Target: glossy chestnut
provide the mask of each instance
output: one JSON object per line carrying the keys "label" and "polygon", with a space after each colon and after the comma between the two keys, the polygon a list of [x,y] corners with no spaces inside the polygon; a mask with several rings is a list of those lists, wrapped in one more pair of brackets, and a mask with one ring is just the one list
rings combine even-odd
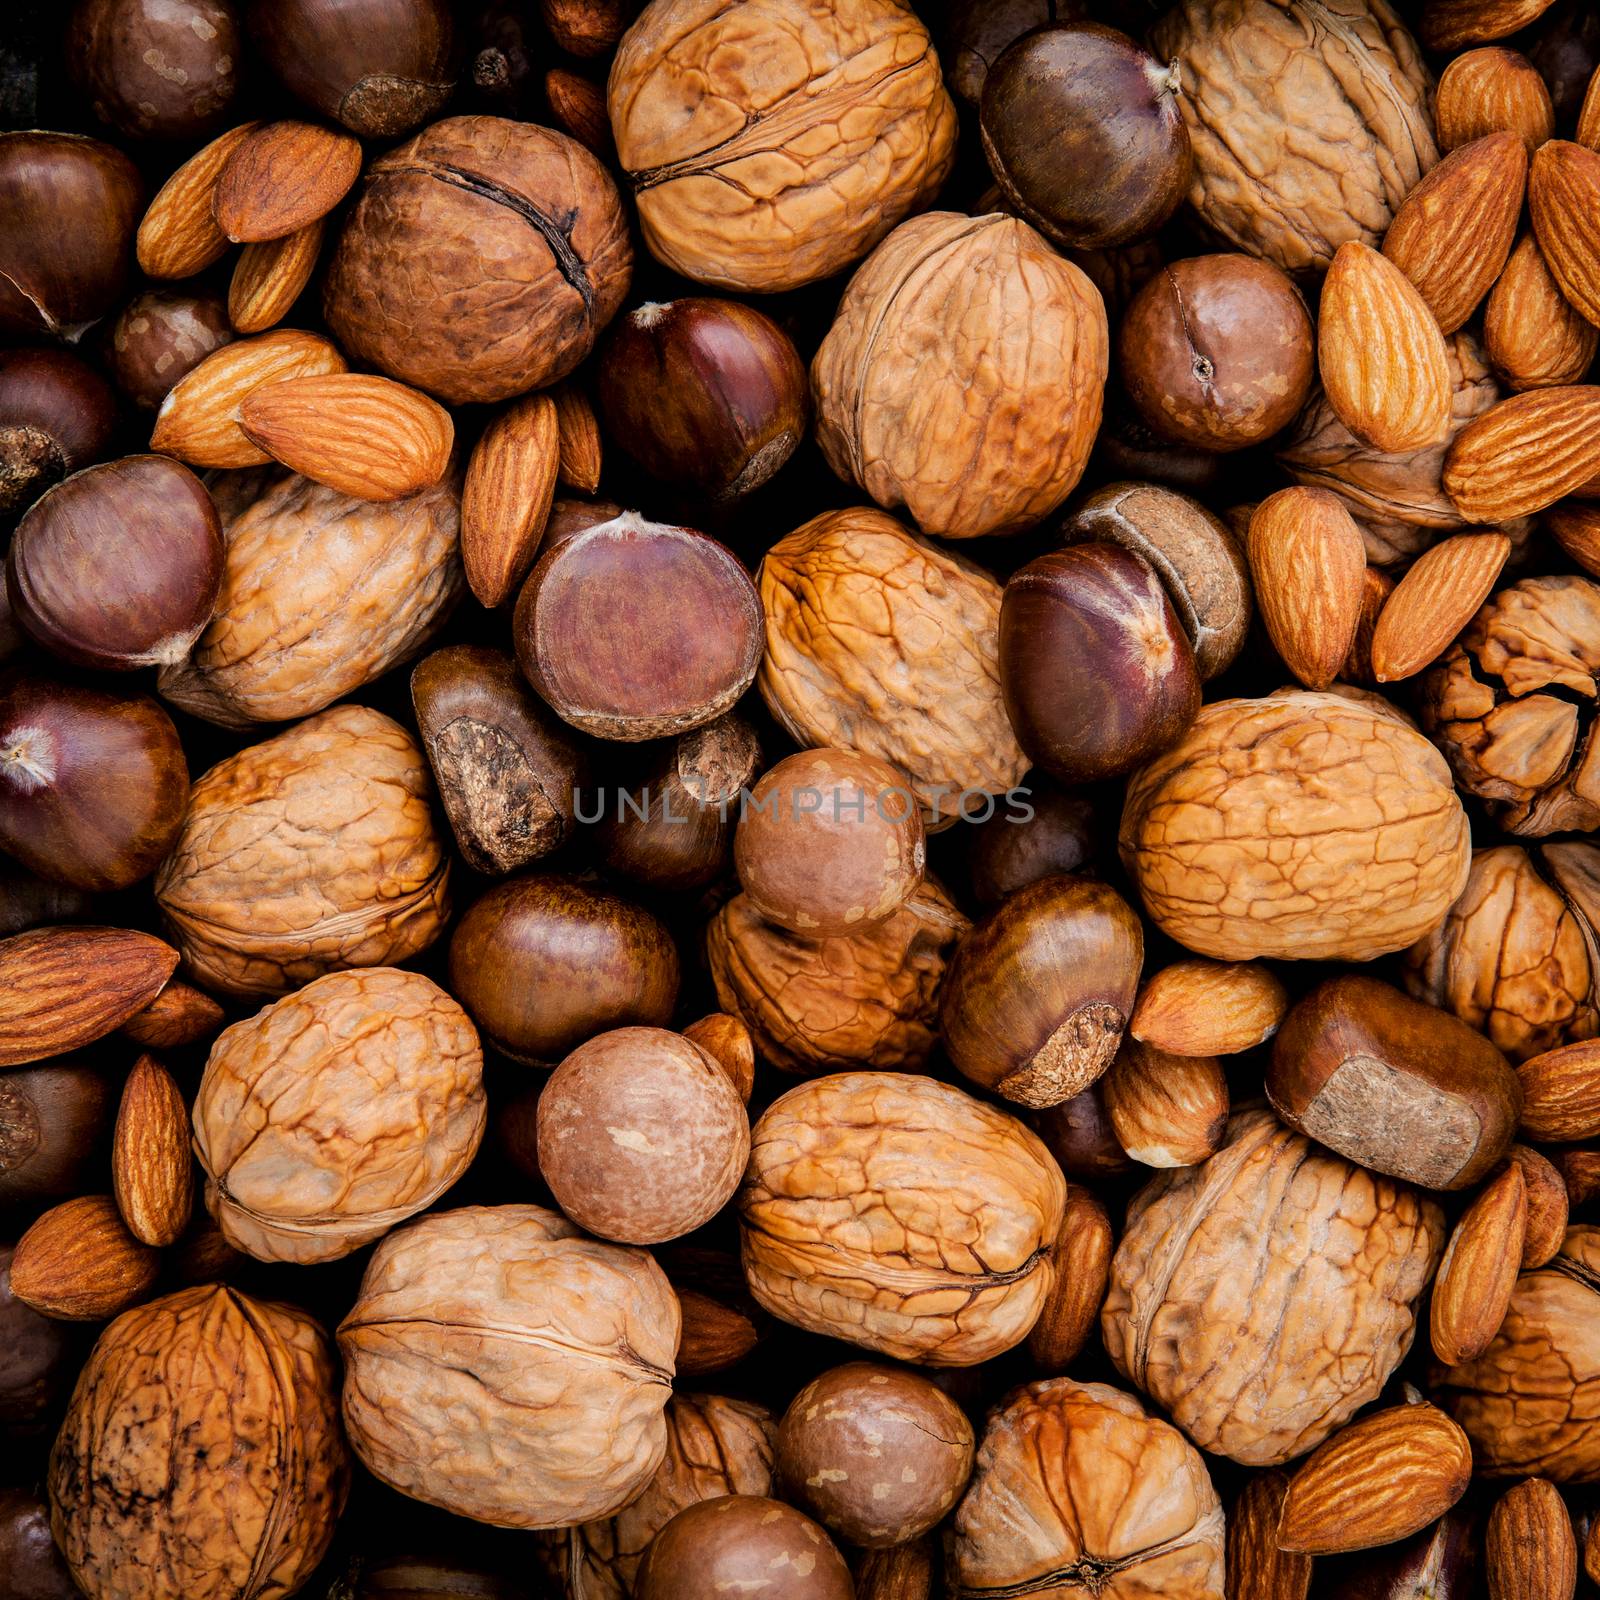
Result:
{"label": "glossy chestnut", "polygon": [[100,460],[107,454],[117,419],[116,397],[104,378],[76,355],[58,348],[0,350],[0,517],[16,516],[62,478]]}
{"label": "glossy chestnut", "polygon": [[43,1496],[28,1488],[0,1488],[0,1570],[6,1574],[6,1600],[81,1600],[81,1593],[52,1537],[49,1506]]}
{"label": "glossy chestnut", "polygon": [[1014,795],[1027,814],[1008,806],[969,830],[967,843],[969,880],[975,897],[985,906],[995,906],[1021,888],[1053,874],[1093,874],[1095,818],[1092,804],[1082,796],[1064,789],[1042,774],[1030,774]]}
{"label": "glossy chestnut", "polygon": [[95,1183],[94,1174],[104,1165],[118,1095],[110,1081],[95,1069],[67,1058],[0,1072],[0,1208],[10,1215],[31,1214],[52,1202],[75,1195]]}
{"label": "glossy chestnut", "polygon": [[1037,28],[1052,24],[1090,20],[1090,6],[1083,0],[954,0],[946,9],[940,51],[949,85],[959,98],[975,107],[980,102],[984,83],[994,62],[1019,37]]}

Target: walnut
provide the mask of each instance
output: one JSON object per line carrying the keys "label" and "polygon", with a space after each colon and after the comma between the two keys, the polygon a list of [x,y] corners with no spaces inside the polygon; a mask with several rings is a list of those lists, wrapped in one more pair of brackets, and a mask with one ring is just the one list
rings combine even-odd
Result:
{"label": "walnut", "polygon": [[665,1412],[667,1439],[666,1454],[654,1477],[628,1506],[606,1519],[542,1536],[544,1565],[563,1586],[567,1600],[625,1600],[633,1593],[635,1576],[649,1541],[671,1518],[691,1504],[731,1494],[768,1496],[772,1489],[774,1458],[774,1418],[763,1406],[713,1395],[676,1393]]}
{"label": "walnut", "polygon": [[1170,936],[1201,954],[1231,960],[1262,958],[1364,960],[1404,948],[1438,924],[1466,881],[1470,848],[1468,822],[1439,753],[1399,717],[1337,694],[1293,690],[1256,700],[1225,700],[1205,707],[1182,739],[1131,779],[1121,823],[1120,850],[1153,920]]}
{"label": "walnut", "polygon": [[759,918],[743,894],[725,904],[707,926],[707,958],[720,1007],[747,1023],[760,1056],[787,1073],[823,1074],[854,1066],[914,1071],[924,1068],[938,1041],[938,993],[954,946],[969,924],[937,884],[927,881],[886,921],[863,933],[814,940],[795,935]]}
{"label": "walnut", "polygon": [[1429,104],[1431,80],[1409,32],[1385,0],[1181,0],[1151,30],[1152,50],[1163,61],[1176,59],[1184,87],[1180,102],[1193,144],[1194,174],[1189,199],[1205,224],[1236,247],[1292,271],[1327,267],[1340,244],[1356,238],[1376,248],[1401,201],[1438,159]]}
{"label": "walnut", "polygon": [[385,1237],[371,1256],[356,1302],[337,1330],[345,1367],[343,1413],[351,1445],[371,1472],[395,1489],[459,1515],[506,1527],[549,1528],[593,1521],[627,1506],[656,1473],[666,1451],[666,1409],[680,1328],[678,1302],[666,1279],[647,1252],[592,1240],[554,1212],[527,1204],[434,1212]]}
{"label": "walnut", "polygon": [[292,1307],[258,1301],[228,1288],[207,1284],[126,1311],[104,1330],[83,1368],[49,1462],[53,1532],[78,1585],[91,1600],[273,1600],[296,1592],[324,1556],[345,1498],[349,1472],[335,1395],[336,1367],[326,1334],[308,1315]]}
{"label": "walnut", "polygon": [[1100,424],[1110,345],[1104,303],[1089,279],[1022,221],[1002,215],[972,217],[940,211],[906,221],[881,243],[851,281],[812,367],[820,446],[834,471],[890,510],[904,506],[925,533],[954,538],[1015,531],[1038,522],[1059,507],[1081,477]]}
{"label": "walnut", "polygon": [[829,276],[859,259],[904,216],[925,206],[942,184],[954,160],[957,120],[926,28],[899,0],[754,0],[732,7],[719,0],[653,0],[623,39],[612,62],[606,97],[619,160],[634,188],[644,240],[657,259],[691,279],[736,290],[782,291]]}
{"label": "walnut", "polygon": [[487,1118],[477,1033],[458,1003],[421,974],[384,967],[326,975],[221,1034],[212,1047],[193,1109],[195,1145],[208,1179],[205,1201],[230,1244],[262,1260],[308,1263],[346,1255],[432,1203],[466,1171],[481,1141]]}
{"label": "walnut", "polygon": [[1558,1253],[1544,1266],[1519,1276],[1504,1321],[1491,1345],[1477,1359],[1434,1371],[1433,1382],[1442,1404],[1470,1435],[1475,1470],[1493,1477],[1537,1476],[1560,1482],[1600,1482],[1600,1227],[1576,1226],[1569,1229]]}
{"label": "walnut", "polygon": [[766,617],[766,651],[757,684],[773,715],[802,746],[843,746],[878,756],[904,770],[930,819],[945,823],[959,815],[963,791],[1000,795],[1019,783],[1029,768],[1003,709],[998,662],[998,631],[1001,587],[989,574],[911,534],[882,511],[855,509],[824,513],[773,545],[762,562],[758,581]]}
{"label": "walnut", "polygon": [[766,1111],[753,1130],[750,1166],[739,1200],[744,1264],[751,1291],[764,1309],[798,1326],[901,1358],[942,1366],[972,1365],[999,1354],[1025,1339],[1054,1283],[1051,1249],[1060,1231],[1066,1197],[1065,1180],[1041,1141],[1018,1120],[947,1085],[913,1074],[859,1072],[813,1080],[787,1092]]}
{"label": "walnut", "polygon": [[434,942],[448,918],[448,859],[430,813],[431,787],[424,758],[407,732],[392,720],[363,706],[338,706],[220,762],[194,784],[181,833],[153,880],[157,900],[190,970],[202,984],[236,996],[281,994],[329,970],[400,962]]}
{"label": "walnut", "polygon": [[459,553],[460,481],[456,475],[417,495],[386,503],[355,499],[293,474],[278,476],[224,518],[226,566],[215,613],[186,660],[162,669],[157,683],[165,699],[194,715],[234,728],[314,714],[418,652],[444,621],[465,588]]}
{"label": "walnut", "polygon": [[1416,1324],[1414,1304],[1438,1262],[1446,1235],[1441,1208],[1406,1185],[1362,1169],[1282,1127],[1268,1111],[1251,1108],[1232,1117],[1222,1149],[1201,1165],[1163,1173],[1135,1195],[1113,1264],[1101,1325],[1106,1349],[1121,1372],[1163,1406],[1198,1446],[1248,1465],[1274,1465],[1305,1454],[1376,1396],[1411,1346]]}
{"label": "walnut", "polygon": [[956,1513],[948,1543],[951,1594],[1074,1595],[1085,1591],[1104,1600],[1218,1600],[1223,1592],[1224,1514],[1203,1459],[1174,1428],[1147,1414],[1136,1399],[1107,1385],[1055,1378],[1018,1388],[990,1416],[979,1448],[974,1479]]}

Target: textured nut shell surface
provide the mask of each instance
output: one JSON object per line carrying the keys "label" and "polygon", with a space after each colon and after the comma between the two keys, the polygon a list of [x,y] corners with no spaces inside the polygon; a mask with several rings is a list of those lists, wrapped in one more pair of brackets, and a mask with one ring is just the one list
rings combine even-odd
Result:
{"label": "textured nut shell surface", "polygon": [[1274,972],[1261,963],[1222,963],[1202,959],[1180,960],[1148,976],[1141,988],[1127,1029],[1131,1037],[1171,1053],[1186,1055],[1226,1055],[1249,1049],[1274,1035],[1290,1005],[1287,990]]}
{"label": "textured nut shell surface", "polygon": [[1600,385],[1574,384],[1515,394],[1472,422],[1457,435],[1447,454],[1443,478],[1444,488],[1461,515],[1473,522],[1500,523],[1544,510],[1569,495],[1585,493],[1600,476]]}
{"label": "textured nut shell surface", "polygon": [[1435,103],[1435,122],[1441,152],[1450,151],[1502,129],[1519,133],[1529,154],[1554,134],[1555,117],[1550,91],[1540,73],[1525,56],[1507,48],[1492,46],[1469,51],[1453,59],[1440,76]]}
{"label": "textured nut shell surface", "polygon": [[125,1081],[113,1133],[112,1152],[112,1185],[117,1207],[130,1232],[144,1244],[159,1247],[174,1244],[189,1224],[193,1201],[193,1159],[191,1153],[191,1120],[183,1093],[170,1073],[150,1056],[138,1059]]}

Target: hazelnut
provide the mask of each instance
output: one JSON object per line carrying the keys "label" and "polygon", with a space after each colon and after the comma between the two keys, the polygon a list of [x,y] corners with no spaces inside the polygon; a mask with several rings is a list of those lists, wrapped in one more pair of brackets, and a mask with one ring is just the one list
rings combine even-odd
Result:
{"label": "hazelnut", "polygon": [[1020,889],[1045,877],[1063,874],[1093,875],[1096,823],[1093,804],[1079,794],[1064,789],[1042,774],[1033,774],[1013,792],[1011,804],[1024,806],[1026,814],[1009,808],[967,830],[969,883],[978,901],[988,909],[995,906]]}
{"label": "hazelnut", "polygon": [[24,1488],[0,1488],[0,1566],[7,1574],[7,1600],[81,1600],[82,1592],[73,1581],[51,1532],[48,1506],[41,1495]]}
{"label": "hazelnut", "polygon": [[45,348],[0,351],[0,516],[8,517],[24,511],[44,492],[67,476],[103,458],[108,452],[117,418],[117,399],[102,376],[76,356],[64,350]]}
{"label": "hazelnut", "polygon": [[104,1173],[116,1100],[114,1088],[100,1072],[66,1057],[0,1073],[0,1212],[36,1211],[41,1203],[64,1199],[83,1191],[97,1171]]}
{"label": "hazelnut", "polygon": [[637,1600],[698,1600],[706,1594],[756,1592],[773,1581],[772,1572],[781,1572],[785,1600],[855,1600],[855,1588],[843,1558],[821,1527],[801,1512],[782,1502],[753,1495],[733,1495],[699,1502],[678,1513],[653,1539],[639,1569],[633,1593]]}
{"label": "hazelnut", "polygon": [[155,411],[174,385],[211,353],[234,338],[225,303],[220,296],[173,288],[154,288],[134,296],[110,324],[103,351],[111,377],[123,394],[142,410]]}
{"label": "hazelnut", "polygon": [[[46,1317],[16,1298],[9,1279],[14,1246],[0,1242],[0,1438],[12,1440],[28,1436],[43,1425],[71,1382],[78,1352],[69,1330],[58,1320]],[[5,1080],[0,1080],[0,1141],[6,1129]],[[5,1559],[5,1534],[0,1530],[0,1559]],[[0,1162],[5,1160],[4,1145],[0,1142]],[[63,1600],[67,1600],[75,1591],[63,1590]],[[4,1169],[0,1166],[0,1185],[5,1181]],[[43,1538],[49,1544],[48,1523]],[[6,1503],[0,1490],[0,1507]],[[21,1075],[9,1072],[8,1079]]]}

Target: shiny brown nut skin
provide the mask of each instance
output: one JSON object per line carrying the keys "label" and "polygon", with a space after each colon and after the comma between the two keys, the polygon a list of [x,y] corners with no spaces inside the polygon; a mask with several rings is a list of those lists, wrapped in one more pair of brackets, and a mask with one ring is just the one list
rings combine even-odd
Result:
{"label": "shiny brown nut skin", "polygon": [[531,1065],[553,1065],[586,1039],[614,1027],[663,1025],[671,1017],[679,986],[679,959],[671,934],[652,914],[605,890],[587,886],[569,877],[526,875],[495,886],[469,907],[453,934],[449,954],[450,987],[492,1043],[505,1054]]}
{"label": "shiny brown nut skin", "polygon": [[98,140],[59,132],[0,132],[0,335],[10,339],[73,338],[112,309],[123,292],[144,193],[139,175],[127,155]]}
{"label": "shiny brown nut skin", "polygon": [[474,871],[503,876],[556,849],[573,831],[577,794],[588,776],[588,757],[580,742],[529,689],[509,654],[491,647],[462,644],[435,651],[414,667],[410,682],[412,703],[422,743],[459,849]]}
{"label": "shiny brown nut skin", "polygon": [[236,94],[243,55],[240,21],[232,0],[187,0],[177,7],[160,0],[79,0],[66,29],[67,67],[79,91],[88,97],[96,116],[126,138],[198,142],[219,129]]}
{"label": "shiny brown nut skin", "polygon": [[1059,245],[1093,249],[1120,244],[1156,231],[1184,199],[1192,168],[1190,137],[1179,107],[1180,75],[1174,66],[1156,61],[1122,32],[1092,22],[1042,28],[1016,41],[994,62],[983,83],[979,122],[982,144],[995,179],[1020,214]]}
{"label": "shiny brown nut skin", "polygon": [[292,94],[362,137],[380,139],[401,136],[437,114],[455,87],[452,14],[446,0],[251,0],[247,19],[253,46]]}
{"label": "shiny brown nut skin", "polygon": [[1006,710],[1020,745],[1036,764],[1067,784],[1097,781],[1123,774],[1175,742],[1195,718],[1202,694],[1193,649],[1157,575],[1143,558],[1120,546],[1099,541],[1045,554],[1018,571],[1006,585],[1000,615],[999,663]]}
{"label": "shiny brown nut skin", "polygon": [[20,863],[0,861],[0,938],[50,923],[94,923],[97,919],[92,911],[93,901],[89,892],[53,882],[22,867]]}
{"label": "shiny brown nut skin", "polygon": [[538,1162],[541,1174],[563,1212],[588,1232],[621,1244],[655,1244],[687,1234],[716,1216],[737,1190],[749,1152],[749,1124],[742,1101],[726,1071],[705,1051],[681,1035],[663,1029],[634,1027],[611,1030],[586,1041],[561,1061],[540,1093],[537,1115]]}
{"label": "shiny brown nut skin", "polygon": [[0,1488],[0,1569],[7,1573],[7,1600],[81,1600],[82,1591],[75,1585],[51,1534],[48,1504],[41,1495],[25,1488]]}
{"label": "shiny brown nut skin", "polygon": [[96,1069],[64,1058],[0,1073],[0,1209],[13,1216],[28,1214],[45,1204],[77,1194],[92,1184],[91,1173],[106,1170],[105,1162],[117,1097],[113,1085]]}
{"label": "shiny brown nut skin", "polygon": [[[331,255],[322,296],[327,322],[349,356],[451,403],[493,402],[554,382],[579,365],[626,295],[633,262],[621,200],[606,169],[579,144],[559,132],[494,117],[453,117],[434,124],[370,164]],[[482,270],[486,258],[496,262],[492,275]]]}
{"label": "shiny brown nut skin", "polygon": [[1093,871],[1096,825],[1093,804],[1080,795],[1063,788],[1044,775],[1030,775],[1014,792],[1006,807],[967,830],[968,881],[975,897],[984,907],[995,907],[1013,893],[1042,878],[1060,874],[1089,874]]}
{"label": "shiny brown nut skin", "polygon": [[598,400],[610,434],[653,478],[720,503],[737,500],[770,479],[786,462],[805,435],[809,406],[806,370],[789,336],[764,313],[737,300],[690,297],[639,306],[613,324],[596,363]]}
{"label": "shiny brown nut skin", "polygon": [[734,862],[749,903],[764,919],[805,938],[833,937],[865,931],[891,917],[923,881],[926,836],[916,798],[899,771],[880,759],[847,749],[801,751],[767,770],[744,804],[734,842]]}
{"label": "shiny brown nut skin", "polygon": [[963,937],[941,993],[940,1018],[947,1052],[963,1076],[1034,1109],[1055,1105],[1082,1091],[1110,1067],[1131,1012],[1143,960],[1143,931],[1137,914],[1116,891],[1098,881],[1055,875],[1022,888]]}
{"label": "shiny brown nut skin", "polygon": [[1131,1172],[1135,1167],[1116,1138],[1105,1101],[1103,1076],[1069,1099],[1035,1112],[1029,1121],[1069,1177],[1097,1182]]}
{"label": "shiny brown nut skin", "polygon": [[1089,21],[1090,6],[1083,0],[956,0],[948,6],[939,40],[949,85],[958,97],[972,106],[978,105],[989,70],[1006,48],[1024,34],[1047,24]]}
{"label": "shiny brown nut skin", "polygon": [[29,1438],[44,1427],[54,1406],[70,1385],[78,1352],[70,1329],[58,1319],[47,1318],[15,1297],[10,1286],[10,1265],[15,1246],[0,1242],[0,1440]]}
{"label": "shiny brown nut skin", "polygon": [[0,675],[0,846],[43,878],[91,891],[124,889],[154,872],[178,834],[188,801],[189,773],[180,736],[165,710],[151,698],[50,681],[12,669]]}
{"label": "shiny brown nut skin", "polygon": [[754,585],[739,558],[720,543],[690,529],[653,522],[630,512],[576,533],[542,555],[521,590],[512,623],[517,659],[529,681],[556,713],[580,730],[608,740],[637,741],[677,734],[710,722],[731,708],[753,681],[762,658],[762,607]]}
{"label": "shiny brown nut skin", "polygon": [[48,650],[74,664],[105,670],[130,670],[180,661],[210,620],[222,581],[224,554],[220,520],[206,488],[188,468],[164,456],[136,455],[86,468],[59,483],[32,505],[17,527],[6,562],[6,585],[13,613],[26,632]]}
{"label": "shiny brown nut skin", "polygon": [[756,1592],[773,1582],[772,1571],[780,1570],[784,1600],[855,1600],[855,1588],[845,1561],[821,1527],[804,1513],[778,1500],[739,1494],[700,1502],[679,1513],[655,1536],[638,1571],[634,1592],[635,1600],[701,1600],[706,1594]]}
{"label": "shiny brown nut skin", "polygon": [[155,411],[172,387],[204,358],[234,338],[223,297],[183,288],[153,288],[136,295],[118,314],[107,331],[103,351],[108,369],[119,390],[140,409]]}
{"label": "shiny brown nut skin", "polygon": [[895,1546],[916,1538],[937,1525],[959,1500],[971,1473],[975,1446],[972,1426],[958,1405],[929,1379],[902,1367],[853,1361],[825,1372],[798,1391],[778,1425],[776,1440],[777,1471],[787,1497],[847,1543],[868,1549]]}
{"label": "shiny brown nut skin", "polygon": [[1312,321],[1303,298],[1288,275],[1269,262],[1236,252],[1184,259],[1162,267],[1134,299],[1117,336],[1120,371],[1131,400],[1152,428],[1178,442],[1219,452],[1243,449],[1273,436],[1295,419],[1317,376]]}
{"label": "shiny brown nut skin", "polygon": [[467,1553],[435,1554],[355,1555],[332,1591],[341,1600],[528,1600],[529,1589],[509,1564],[479,1562]]}
{"label": "shiny brown nut skin", "polygon": [[117,419],[117,398],[100,373],[66,349],[41,348],[0,351],[0,517],[18,514],[61,479],[102,459],[107,454]]}

